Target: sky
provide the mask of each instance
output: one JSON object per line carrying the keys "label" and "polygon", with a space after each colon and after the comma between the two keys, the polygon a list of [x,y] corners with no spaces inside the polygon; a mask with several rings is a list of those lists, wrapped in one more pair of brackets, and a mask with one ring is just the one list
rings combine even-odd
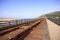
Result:
{"label": "sky", "polygon": [[45,14],[56,11],[60,11],[60,0],[0,0],[0,18],[35,18],[40,16],[41,15]]}

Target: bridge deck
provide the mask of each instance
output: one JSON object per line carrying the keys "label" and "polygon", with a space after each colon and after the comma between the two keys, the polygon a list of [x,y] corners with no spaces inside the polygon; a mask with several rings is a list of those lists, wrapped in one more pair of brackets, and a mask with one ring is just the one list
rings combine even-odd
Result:
{"label": "bridge deck", "polygon": [[49,30],[50,40],[60,40],[60,26],[59,26],[56,24],[47,19],[46,18],[48,27]]}
{"label": "bridge deck", "polygon": [[[33,25],[31,25],[32,23],[29,25],[20,27],[20,28],[14,31],[8,33],[2,36],[0,36],[0,40],[9,40],[7,39],[12,38],[16,37],[16,36],[29,28],[31,28],[29,27]],[[33,24],[35,24],[39,22],[39,21],[35,23]]]}
{"label": "bridge deck", "polygon": [[48,31],[47,26],[45,21],[44,21],[42,22],[38,25],[37,26],[34,30],[30,32],[30,33],[26,38],[25,36],[24,40],[49,40],[49,35],[47,29]]}
{"label": "bridge deck", "polygon": [[3,39],[8,40],[9,36],[10,37],[12,38],[17,36],[17,34],[19,34],[25,30],[31,27],[33,26],[31,25],[34,25],[39,22],[41,22],[35,27],[37,28],[33,28],[33,30],[23,39],[26,40],[60,40],[60,26],[59,26],[51,21],[47,19],[43,21],[42,22],[38,21],[37,22],[25,27],[24,25],[22,28],[21,28],[11,32],[5,35],[0,37],[0,40],[5,40]]}

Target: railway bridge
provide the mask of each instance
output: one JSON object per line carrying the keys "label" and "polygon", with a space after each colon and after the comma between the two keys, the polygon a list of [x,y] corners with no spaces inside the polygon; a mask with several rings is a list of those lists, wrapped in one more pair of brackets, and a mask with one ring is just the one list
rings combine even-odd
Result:
{"label": "railway bridge", "polygon": [[[5,22],[0,21],[0,40],[60,40],[60,26],[56,24],[56,23],[51,20],[47,18],[42,18],[38,19],[34,19],[30,20],[31,19],[25,20],[21,21],[23,20],[18,20],[4,21]],[[2,23],[2,24],[1,25],[1,23]],[[6,23],[6,24],[5,25],[5,23]],[[2,27],[1,28],[1,26],[2,26]]]}

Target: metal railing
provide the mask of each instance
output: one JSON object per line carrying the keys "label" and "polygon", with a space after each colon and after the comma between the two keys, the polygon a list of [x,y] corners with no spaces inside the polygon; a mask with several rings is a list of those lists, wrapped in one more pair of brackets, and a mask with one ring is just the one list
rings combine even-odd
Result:
{"label": "metal railing", "polygon": [[6,27],[16,25],[25,23],[36,20],[34,19],[22,19],[20,20],[16,20],[4,21],[0,21],[0,29]]}
{"label": "metal railing", "polygon": [[60,19],[58,19],[48,18],[48,19],[57,24],[60,26]]}

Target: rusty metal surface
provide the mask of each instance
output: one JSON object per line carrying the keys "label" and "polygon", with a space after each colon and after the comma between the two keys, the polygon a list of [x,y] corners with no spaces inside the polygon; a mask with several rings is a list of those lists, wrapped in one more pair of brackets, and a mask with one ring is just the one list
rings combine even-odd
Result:
{"label": "rusty metal surface", "polygon": [[49,36],[47,26],[48,25],[44,22],[46,21],[44,21],[40,23],[37,27],[33,29],[33,32],[32,30],[28,36],[23,39],[26,40],[49,40]]}
{"label": "rusty metal surface", "polygon": [[[26,30],[27,27],[27,29],[31,27],[33,26],[31,25],[34,25],[39,22],[42,20],[38,21],[32,24],[25,28],[25,27],[19,29],[11,32],[5,35],[0,37],[0,40],[8,40],[10,38],[14,38],[15,37],[22,32]],[[38,27],[38,29],[39,29],[39,28]],[[36,30],[37,30],[37,29],[36,28]],[[43,31],[43,30],[42,29],[42,31]],[[37,33],[37,32],[36,31],[36,33]]]}
{"label": "rusty metal surface", "polygon": [[16,30],[5,35],[0,37],[0,40],[8,40],[9,37],[13,38],[14,37],[18,35],[16,34],[20,34],[23,30],[24,32],[24,29],[19,29],[17,30]]}
{"label": "rusty metal surface", "polygon": [[[19,29],[13,31],[6,34],[2,36],[0,36],[0,40],[9,40],[7,39],[12,38],[16,37],[16,36],[24,31],[29,28],[29,26],[33,23],[29,23],[31,24],[27,26],[26,24],[26,26],[22,24],[22,28],[20,24]],[[13,28],[12,27],[12,29],[13,29]],[[8,28],[8,30],[9,30],[9,29]],[[5,30],[4,29],[4,31],[5,31]]]}

